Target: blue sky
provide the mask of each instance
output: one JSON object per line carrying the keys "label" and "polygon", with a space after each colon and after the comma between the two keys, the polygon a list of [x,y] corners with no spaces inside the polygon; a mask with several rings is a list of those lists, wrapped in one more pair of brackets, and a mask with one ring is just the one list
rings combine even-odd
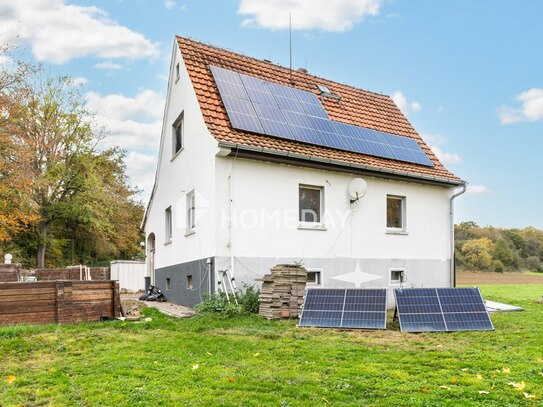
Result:
{"label": "blue sky", "polygon": [[[543,150],[543,54],[540,47],[543,42],[543,2],[537,0],[478,2],[472,1],[324,0],[0,0],[0,42],[16,41],[22,55],[39,60],[53,72],[71,75],[80,84],[90,107],[98,112],[97,121],[109,129],[103,145],[122,145],[127,151],[127,169],[134,183],[144,190],[141,198],[146,200],[152,188],[173,38],[176,33],[288,66],[289,61],[288,10],[292,11],[293,66],[306,68],[314,74],[362,88],[391,95],[418,131],[440,157],[449,169],[470,183],[469,192],[457,200],[457,221],[474,220],[480,224],[507,227],[543,226],[539,205],[543,200],[541,162]],[[0,57],[0,64],[8,66],[10,62]]]}

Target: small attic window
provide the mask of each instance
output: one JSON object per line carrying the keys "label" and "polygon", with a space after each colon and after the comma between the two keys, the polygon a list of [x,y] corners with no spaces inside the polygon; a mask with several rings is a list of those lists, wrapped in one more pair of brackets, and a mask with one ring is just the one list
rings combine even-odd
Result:
{"label": "small attic window", "polygon": [[175,70],[175,81],[177,82],[179,80],[180,76],[180,70],[179,61],[176,65]]}
{"label": "small attic window", "polygon": [[341,96],[332,92],[327,86],[319,84],[316,85],[320,92],[320,96],[323,97],[334,99],[341,101]]}
{"label": "small attic window", "polygon": [[332,93],[329,88],[324,85],[317,85],[317,86],[321,93],[327,95],[331,95]]}

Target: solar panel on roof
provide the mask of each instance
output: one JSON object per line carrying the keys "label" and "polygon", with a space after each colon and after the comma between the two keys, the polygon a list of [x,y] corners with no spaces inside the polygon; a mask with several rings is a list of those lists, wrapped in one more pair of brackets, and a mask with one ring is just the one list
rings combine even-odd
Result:
{"label": "solar panel on roof", "polygon": [[356,289],[308,288],[305,298],[299,325],[305,327],[325,327],[348,328],[386,329],[386,289]]}
{"label": "solar panel on roof", "polygon": [[330,120],[317,96],[313,93],[271,82],[211,65],[210,67],[216,82],[232,126],[238,129],[342,150],[429,166],[433,166],[433,163],[424,152],[416,140],[410,138]]}
{"label": "solar panel on roof", "polygon": [[471,330],[494,330],[493,326],[478,288],[413,288],[409,289],[398,289],[394,291],[398,316],[400,323],[400,330],[406,332],[458,331]]}

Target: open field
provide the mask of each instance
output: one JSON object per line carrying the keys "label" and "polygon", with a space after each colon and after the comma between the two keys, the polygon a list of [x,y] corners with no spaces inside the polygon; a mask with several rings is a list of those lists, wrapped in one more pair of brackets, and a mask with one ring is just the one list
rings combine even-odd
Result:
{"label": "open field", "polygon": [[[543,305],[534,302],[543,294],[543,284],[514,286],[484,285],[482,289],[485,298],[524,306],[527,312],[493,314],[496,332],[476,332],[405,334],[399,332],[397,324],[389,321],[388,331],[344,331],[296,328],[296,321],[267,321],[255,316],[228,319],[205,317],[177,320],[147,308],[146,313],[154,319],[146,323],[110,322],[73,325],[17,326],[0,328],[0,405],[102,406],[107,405],[148,406],[153,405],[224,406],[312,406],[363,405],[386,406],[396,405],[453,406],[482,405],[494,406],[515,405],[541,405],[543,396]],[[521,392],[507,383],[525,384]],[[15,381],[9,383],[1,379],[14,375]]]}
{"label": "open field", "polygon": [[492,284],[504,285],[507,284],[543,284],[543,273],[535,273],[531,272],[527,273],[505,273],[483,272],[457,272],[457,285],[469,285]]}

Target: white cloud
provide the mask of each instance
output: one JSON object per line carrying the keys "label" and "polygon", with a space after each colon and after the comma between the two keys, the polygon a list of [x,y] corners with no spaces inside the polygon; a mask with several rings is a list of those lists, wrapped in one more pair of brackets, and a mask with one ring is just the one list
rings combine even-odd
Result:
{"label": "white cloud", "polygon": [[2,31],[14,36],[20,41],[30,44],[34,56],[40,61],[45,61],[55,63],[64,63],[74,58],[90,56],[95,56],[103,58],[118,58],[122,57],[134,59],[156,56],[159,52],[158,46],[147,39],[141,34],[131,30],[109,18],[106,12],[95,6],[82,6],[71,4],[65,4],[65,0],[0,0],[0,24]]}
{"label": "white cloud", "polygon": [[509,124],[524,121],[534,122],[543,119],[543,89],[539,88],[533,88],[529,90],[521,93],[515,98],[521,103],[521,107],[516,108],[512,107],[502,106],[499,111],[499,117],[502,124]]}
{"label": "white cloud", "polygon": [[119,146],[124,149],[129,150],[158,150],[160,139],[161,127],[161,122],[143,123],[132,120],[123,120],[115,119],[110,117],[97,115],[95,118],[96,127],[97,131],[103,129],[104,136],[103,145],[107,147]]}
{"label": "white cloud", "polygon": [[466,193],[469,194],[475,195],[479,195],[491,193],[491,191],[484,185],[474,185],[468,184],[467,187]]}
{"label": "white cloud", "polygon": [[2,68],[11,64],[12,60],[8,55],[0,54],[0,68]]}
{"label": "white cloud", "polygon": [[111,62],[112,61],[105,61],[95,64],[93,67],[97,69],[112,70],[120,70],[125,69],[123,65]]}
{"label": "white cloud", "polygon": [[159,147],[162,124],[162,119],[165,101],[163,96],[152,90],[144,89],[133,97],[129,97],[119,94],[101,95],[95,92],[89,92],[85,95],[87,107],[96,114],[95,119],[95,131],[103,129],[105,137],[103,141],[104,148],[118,146],[128,151],[125,161],[127,168],[127,173],[134,185],[143,190],[142,199],[147,201],[152,190],[156,166],[156,157]]}
{"label": "white cloud", "polygon": [[440,134],[425,134],[424,133],[423,138],[429,145],[441,145],[447,142],[447,138],[444,136]]}
{"label": "white cloud", "polygon": [[421,110],[422,106],[417,102],[412,101],[412,102],[408,101],[404,94],[400,91],[396,91],[391,95],[391,99],[395,102],[399,109],[405,114],[413,112],[417,112]]}
{"label": "white cloud", "polygon": [[169,10],[173,9],[176,5],[176,2],[172,0],[164,0],[164,2],[163,3],[165,8]]}
{"label": "white cloud", "polygon": [[134,97],[127,97],[117,94],[103,96],[95,92],[88,92],[85,97],[87,106],[95,115],[95,124],[97,130],[104,128],[104,145],[108,147],[119,146],[128,150],[148,150],[157,151],[159,146],[164,104],[164,98],[159,94],[151,90],[143,90]]}
{"label": "white cloud", "polygon": [[141,198],[145,204],[148,200],[153,187],[157,161],[157,157],[153,155],[145,154],[134,151],[128,153],[125,159],[127,173],[130,178],[132,185],[143,191]]}
{"label": "white cloud", "polygon": [[238,13],[246,17],[242,22],[242,26],[256,26],[271,29],[289,29],[289,12],[291,13],[292,29],[299,30],[315,29],[326,31],[345,31],[350,29],[357,23],[367,16],[376,16],[383,0],[273,0],[240,0]]}
{"label": "white cloud", "polygon": [[441,150],[439,147],[435,146],[431,146],[431,148],[434,153],[440,161],[441,163],[446,164],[457,164],[461,162],[461,160],[460,156],[456,153],[449,153]]}
{"label": "white cloud", "polygon": [[462,162],[460,155],[456,153],[452,153],[444,151],[440,146],[441,146],[447,142],[447,138],[440,134],[424,134],[422,137],[430,147],[434,153],[441,162],[446,165],[451,164],[457,164]]}
{"label": "white cloud", "polygon": [[93,110],[102,115],[121,120],[134,119],[138,119],[141,121],[142,118],[156,120],[161,120],[165,102],[163,96],[152,90],[147,89],[141,91],[133,98],[118,94],[113,94],[102,96],[95,92],[88,92],[86,95],[87,105]]}
{"label": "white cloud", "polygon": [[89,82],[87,78],[83,77],[74,77],[76,78],[71,78],[71,84],[74,86],[81,86],[86,84]]}

